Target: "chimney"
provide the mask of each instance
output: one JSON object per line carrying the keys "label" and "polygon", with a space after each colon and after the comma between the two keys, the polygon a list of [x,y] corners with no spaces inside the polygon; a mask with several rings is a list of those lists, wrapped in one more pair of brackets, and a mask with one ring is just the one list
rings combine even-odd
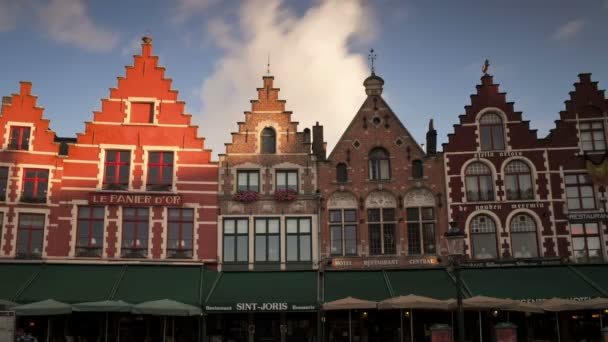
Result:
{"label": "chimney", "polygon": [[25,81],[21,81],[20,84],[20,95],[30,95],[31,93],[32,86],[31,82]]}
{"label": "chimney", "polygon": [[4,96],[3,98],[2,96],[2,105],[11,105],[12,103],[12,98],[8,96]]}
{"label": "chimney", "polygon": [[326,155],[325,144],[323,140],[323,127],[317,121],[316,124],[313,128],[313,132],[312,153],[316,156],[318,161],[326,161]]}
{"label": "chimney", "polygon": [[427,155],[435,155],[437,152],[437,132],[434,128],[433,121],[433,119],[430,119],[429,124],[428,130],[426,136],[426,144],[427,148],[426,149]]}

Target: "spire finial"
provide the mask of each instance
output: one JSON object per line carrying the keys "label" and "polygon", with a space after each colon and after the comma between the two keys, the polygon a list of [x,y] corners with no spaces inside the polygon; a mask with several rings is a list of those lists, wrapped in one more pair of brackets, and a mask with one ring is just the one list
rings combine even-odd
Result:
{"label": "spire finial", "polygon": [[267,62],[267,75],[270,76],[270,53],[268,53]]}
{"label": "spire finial", "polygon": [[485,59],[484,63],[482,67],[482,71],[484,75],[488,75],[489,67],[490,67],[490,63],[488,59]]}
{"label": "spire finial", "polygon": [[375,52],[373,48],[370,51],[369,55],[368,53],[368,59],[370,62],[371,74],[375,76],[375,72],[374,63],[377,58],[377,54]]}
{"label": "spire finial", "polygon": [[143,37],[142,38],[142,42],[143,40],[144,44],[150,44],[152,42],[151,33],[149,29],[146,29],[146,30]]}

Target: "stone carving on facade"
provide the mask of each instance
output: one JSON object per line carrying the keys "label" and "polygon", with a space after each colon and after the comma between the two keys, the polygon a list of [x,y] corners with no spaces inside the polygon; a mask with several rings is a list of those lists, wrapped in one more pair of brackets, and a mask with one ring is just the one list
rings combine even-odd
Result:
{"label": "stone carving on facade", "polygon": [[328,208],[357,208],[357,201],[354,195],[348,192],[342,191],[334,192],[330,197],[327,204]]}
{"label": "stone carving on facade", "polygon": [[407,207],[435,206],[435,199],[433,194],[429,190],[421,188],[422,189],[415,189],[410,191],[405,195],[404,200],[404,206]]}
{"label": "stone carving on facade", "polygon": [[268,202],[263,202],[260,207],[260,211],[264,212],[265,213],[272,213],[274,210],[274,206],[272,203]]}
{"label": "stone carving on facade", "polygon": [[293,213],[303,213],[305,210],[305,204],[301,201],[296,201],[291,204],[290,205],[290,211]]}
{"label": "stone carving on facade", "polygon": [[229,202],[227,210],[229,214],[240,214],[244,213],[244,205],[241,203],[236,202],[232,201],[233,202]]}
{"label": "stone carving on facade", "polygon": [[395,197],[390,193],[386,191],[372,191],[367,197],[365,203],[367,208],[380,207],[396,207],[397,205]]}

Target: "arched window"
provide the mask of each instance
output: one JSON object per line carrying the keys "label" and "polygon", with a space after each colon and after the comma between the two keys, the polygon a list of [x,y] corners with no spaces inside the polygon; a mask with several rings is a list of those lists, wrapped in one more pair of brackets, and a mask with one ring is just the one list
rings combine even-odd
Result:
{"label": "arched window", "polygon": [[508,200],[525,200],[534,198],[533,192],[531,171],[529,166],[525,163],[518,160],[510,162],[505,168],[505,178],[506,196]]}
{"label": "arched window", "polygon": [[276,153],[276,135],[275,130],[269,127],[267,127],[262,130],[260,139],[261,143],[261,153],[265,153],[269,154]]}
{"label": "arched window", "polygon": [[503,123],[501,118],[498,114],[494,113],[489,113],[481,116],[479,120],[479,124],[481,145],[481,150],[504,150],[504,138]]}
{"label": "arched window", "polygon": [[497,258],[497,250],[496,227],[494,220],[486,215],[478,215],[470,222],[470,230],[472,249],[472,257],[476,259],[490,259]]}
{"label": "arched window", "polygon": [[336,167],[336,181],[339,183],[343,183],[347,182],[348,178],[347,167],[345,163],[338,163]]}
{"label": "arched window", "polygon": [[524,214],[518,214],[513,217],[510,223],[511,238],[513,255],[516,258],[523,258],[538,257],[538,252],[537,241],[536,224],[534,220],[530,215]]}
{"label": "arched window", "polygon": [[374,148],[370,153],[368,157],[369,159],[369,179],[374,180],[385,180],[390,179],[390,165],[389,154],[385,149],[381,148]]}
{"label": "arched window", "polygon": [[482,201],[493,201],[494,199],[493,179],[491,171],[487,165],[481,162],[474,162],[467,167],[465,172],[466,184],[466,192],[467,200],[471,202]]}
{"label": "arched window", "polygon": [[412,161],[412,177],[415,179],[419,179],[423,178],[423,165],[422,161],[417,159]]}

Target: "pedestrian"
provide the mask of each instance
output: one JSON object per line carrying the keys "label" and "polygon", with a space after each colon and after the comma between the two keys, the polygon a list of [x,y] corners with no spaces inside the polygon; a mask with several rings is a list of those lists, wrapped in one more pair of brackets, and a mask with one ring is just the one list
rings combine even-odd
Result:
{"label": "pedestrian", "polygon": [[17,332],[17,342],[38,342],[38,339],[32,335],[31,334],[28,330],[28,332],[23,332],[25,331],[21,328],[19,328]]}

